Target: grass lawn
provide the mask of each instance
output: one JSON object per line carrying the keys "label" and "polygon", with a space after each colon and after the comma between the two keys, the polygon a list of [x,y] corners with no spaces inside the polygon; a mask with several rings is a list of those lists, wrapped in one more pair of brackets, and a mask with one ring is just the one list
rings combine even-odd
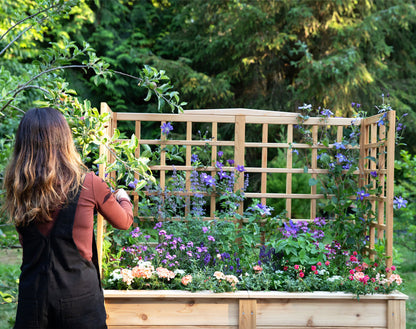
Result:
{"label": "grass lawn", "polygon": [[[0,329],[9,329],[13,326],[16,309],[17,304],[15,298],[17,290],[17,279],[20,273],[21,251],[20,249],[2,249],[0,253],[0,292],[11,294],[14,298],[12,303],[5,303],[0,297]],[[405,249],[401,251],[404,260],[398,271],[398,273],[402,276],[404,283],[401,291],[410,297],[406,302],[406,307],[407,329],[416,329],[416,254]]]}

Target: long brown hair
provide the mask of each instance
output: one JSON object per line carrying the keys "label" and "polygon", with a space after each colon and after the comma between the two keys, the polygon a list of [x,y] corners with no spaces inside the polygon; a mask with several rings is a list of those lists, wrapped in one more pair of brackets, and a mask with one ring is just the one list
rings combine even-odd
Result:
{"label": "long brown hair", "polygon": [[82,176],[84,167],[74,145],[71,131],[65,118],[58,110],[51,108],[34,108],[27,111],[21,120],[16,136],[14,152],[5,174],[4,185],[6,192],[5,209],[16,226],[23,226],[32,221],[52,221],[51,212],[66,202],[69,197],[77,192],[82,183]]}

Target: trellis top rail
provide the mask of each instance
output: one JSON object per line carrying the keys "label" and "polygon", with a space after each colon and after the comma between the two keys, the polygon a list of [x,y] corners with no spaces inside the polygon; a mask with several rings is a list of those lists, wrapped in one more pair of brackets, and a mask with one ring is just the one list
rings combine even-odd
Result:
{"label": "trellis top rail", "polygon": [[[203,122],[212,121],[220,123],[234,123],[237,116],[242,116],[246,117],[245,122],[251,124],[298,124],[298,113],[280,112],[239,108],[237,109],[195,110],[185,110],[182,114],[141,113],[117,112],[117,121],[161,121],[184,122],[190,121],[193,122]],[[301,124],[308,125],[313,125],[324,126],[328,125],[337,126],[349,126],[353,121],[355,125],[360,125],[361,119],[341,118],[323,118],[311,117]]]}

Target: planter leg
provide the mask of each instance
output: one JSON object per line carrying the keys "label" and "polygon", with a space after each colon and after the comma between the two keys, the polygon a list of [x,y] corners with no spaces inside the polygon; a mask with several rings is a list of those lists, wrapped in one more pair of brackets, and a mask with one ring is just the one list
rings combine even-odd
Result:
{"label": "planter leg", "polygon": [[387,308],[388,306],[387,315],[387,329],[406,329],[406,305],[404,300],[388,300],[388,303]]}
{"label": "planter leg", "polygon": [[256,300],[248,299],[240,299],[239,302],[239,329],[255,329],[256,327],[256,313],[257,305]]}

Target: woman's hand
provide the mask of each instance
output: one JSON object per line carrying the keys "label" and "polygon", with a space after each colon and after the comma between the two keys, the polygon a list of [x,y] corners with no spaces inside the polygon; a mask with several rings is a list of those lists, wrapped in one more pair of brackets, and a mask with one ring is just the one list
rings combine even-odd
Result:
{"label": "woman's hand", "polygon": [[130,198],[126,191],[123,189],[118,189],[114,194],[115,197],[118,202],[119,202],[124,199],[130,201]]}

